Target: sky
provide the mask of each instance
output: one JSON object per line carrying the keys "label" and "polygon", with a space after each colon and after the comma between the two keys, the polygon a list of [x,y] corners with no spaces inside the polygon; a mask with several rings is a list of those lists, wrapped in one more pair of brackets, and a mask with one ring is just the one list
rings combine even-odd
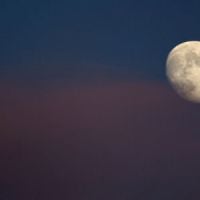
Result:
{"label": "sky", "polygon": [[0,200],[23,200],[27,199],[48,200],[131,200],[135,199],[142,200],[179,200],[187,199],[194,200],[200,198],[199,188],[200,184],[200,138],[199,134],[200,126],[200,108],[199,104],[186,101],[177,95],[166,80],[165,69],[165,64],[168,53],[175,46],[184,41],[200,39],[200,29],[199,24],[200,14],[198,1],[165,1],[105,0],[97,1],[85,0],[69,1],[62,0],[50,1],[0,0],[0,7],[0,148]]}
{"label": "sky", "polygon": [[0,61],[1,79],[10,78],[18,78],[32,80],[43,80],[48,79],[53,80],[62,79],[67,80],[92,77],[99,73],[109,78],[127,79],[143,78],[165,80],[165,63],[167,55],[174,46],[183,41],[199,39],[200,29],[198,25],[199,15],[198,7],[199,5],[198,1],[183,2],[175,0],[174,3],[157,1],[115,1],[111,0],[93,1],[89,0],[85,1],[68,1],[60,0],[56,2],[52,1],[46,1],[2,0],[0,4],[1,35]]}

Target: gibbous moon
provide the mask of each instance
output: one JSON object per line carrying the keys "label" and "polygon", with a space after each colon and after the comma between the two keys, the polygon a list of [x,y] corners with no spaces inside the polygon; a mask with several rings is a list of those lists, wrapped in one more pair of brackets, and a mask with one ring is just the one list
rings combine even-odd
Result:
{"label": "gibbous moon", "polygon": [[166,74],[168,79],[172,86],[179,95],[185,99],[193,102],[200,103],[200,41],[190,41],[179,44],[176,47],[172,49],[168,56],[166,64]]}

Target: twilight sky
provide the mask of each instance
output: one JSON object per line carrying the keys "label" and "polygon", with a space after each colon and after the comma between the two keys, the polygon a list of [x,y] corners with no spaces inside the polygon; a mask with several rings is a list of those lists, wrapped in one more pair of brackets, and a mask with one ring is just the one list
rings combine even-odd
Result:
{"label": "twilight sky", "polygon": [[21,77],[34,80],[41,79],[65,79],[69,80],[79,77],[90,78],[99,73],[109,78],[127,78],[131,79],[136,78],[165,79],[164,70],[165,60],[169,50],[182,41],[191,40],[198,40],[200,33],[199,22],[200,14],[198,9],[199,5],[198,1],[163,1],[103,0],[99,1],[85,0],[67,1],[63,0],[53,1],[44,1],[36,0],[32,1],[16,0],[2,0],[0,3],[0,22],[1,26],[0,37],[0,74],[1,78],[17,78]]}
{"label": "twilight sky", "polygon": [[176,44],[188,40],[200,40],[200,23],[199,1],[167,1],[103,0],[99,1],[85,0],[30,1],[24,0],[0,0],[0,7],[0,158],[0,200],[7,200],[147,200],[200,200],[200,194],[200,122],[200,105],[187,102],[176,95],[166,81],[165,74],[165,61],[168,53]]}

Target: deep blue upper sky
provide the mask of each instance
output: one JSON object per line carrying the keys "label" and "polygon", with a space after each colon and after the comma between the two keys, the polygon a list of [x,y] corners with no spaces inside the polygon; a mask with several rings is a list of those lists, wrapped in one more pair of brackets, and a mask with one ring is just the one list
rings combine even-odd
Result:
{"label": "deep blue upper sky", "polygon": [[99,1],[89,0],[67,0],[47,1],[36,0],[32,1],[20,0],[1,0],[0,5],[0,23],[1,27],[0,36],[0,78],[22,77],[26,77],[34,79],[43,78],[72,78],[77,76],[92,76],[96,73],[102,73],[111,77],[118,76],[133,78],[141,76],[152,79],[165,79],[165,60],[168,53],[176,44],[188,40],[200,40],[200,28],[199,24],[200,14],[199,9],[200,3],[197,1],[165,1],[103,0]]}

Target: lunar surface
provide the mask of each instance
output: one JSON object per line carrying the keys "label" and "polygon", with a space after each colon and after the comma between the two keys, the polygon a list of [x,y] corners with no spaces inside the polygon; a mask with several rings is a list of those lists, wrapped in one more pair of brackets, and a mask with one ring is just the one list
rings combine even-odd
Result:
{"label": "lunar surface", "polygon": [[200,103],[200,41],[187,41],[189,42],[185,42],[178,45],[173,49],[171,51],[168,56],[166,66],[166,72],[168,79],[172,86],[177,92],[180,96],[187,100],[198,103]]}

